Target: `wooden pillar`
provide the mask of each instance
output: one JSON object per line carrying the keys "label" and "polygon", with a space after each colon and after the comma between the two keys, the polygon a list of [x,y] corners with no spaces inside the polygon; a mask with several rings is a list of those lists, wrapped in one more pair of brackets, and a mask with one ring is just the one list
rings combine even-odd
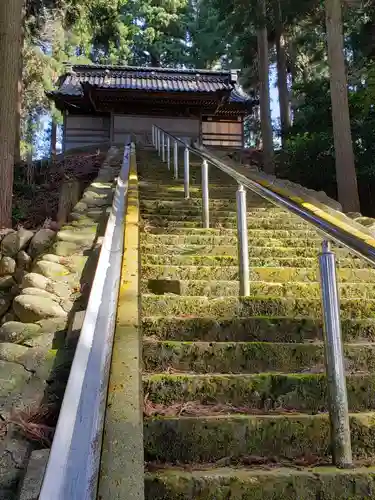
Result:
{"label": "wooden pillar", "polygon": [[81,186],[79,180],[70,180],[63,183],[60,194],[58,210],[57,218],[57,222],[60,226],[66,222],[70,213],[72,209],[78,202],[80,198],[81,192]]}

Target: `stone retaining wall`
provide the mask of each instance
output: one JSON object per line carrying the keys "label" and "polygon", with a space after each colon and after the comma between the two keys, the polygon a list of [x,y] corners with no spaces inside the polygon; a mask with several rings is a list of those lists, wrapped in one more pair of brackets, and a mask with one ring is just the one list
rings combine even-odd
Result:
{"label": "stone retaining wall", "polygon": [[[316,191],[305,187],[301,185],[285,179],[278,178],[274,175],[266,174],[256,164],[246,164],[240,167],[242,173],[246,175],[250,173],[250,177],[257,181],[265,181],[270,185],[286,191],[290,197],[296,196],[300,197],[305,201],[313,203],[317,202],[323,207],[321,208],[328,211],[334,215],[339,215],[349,220],[353,220],[357,223],[363,226],[375,236],[375,219],[370,217],[366,217],[359,213],[343,213],[342,206],[338,201],[331,198],[323,191]],[[225,151],[215,150],[213,153],[228,164],[238,168],[240,161],[234,158]]]}
{"label": "stone retaining wall", "polygon": [[49,446],[75,347],[67,346],[66,335],[77,312],[85,310],[114,193],[114,182],[122,163],[122,154],[112,147],[94,182],[86,189],[80,202],[76,204],[70,216],[70,222],[56,233],[49,229],[42,229],[35,233],[23,229],[2,231],[0,245],[0,476],[0,500],[13,500],[17,498],[20,480],[31,453],[34,449]]}

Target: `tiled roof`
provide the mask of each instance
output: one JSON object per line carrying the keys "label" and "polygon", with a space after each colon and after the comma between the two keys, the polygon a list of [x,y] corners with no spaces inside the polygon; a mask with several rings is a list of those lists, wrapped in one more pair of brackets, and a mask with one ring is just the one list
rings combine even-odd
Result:
{"label": "tiled roof", "polygon": [[208,93],[213,93],[218,91],[231,92],[231,102],[247,102],[250,98],[237,84],[237,71],[225,71],[181,70],[157,68],[147,68],[104,66],[95,66],[83,65],[81,66],[73,66],[72,71],[63,76],[60,81],[60,86],[56,93],[74,96],[79,96],[83,94],[82,84],[88,84],[103,89],[119,89],[152,91]]}

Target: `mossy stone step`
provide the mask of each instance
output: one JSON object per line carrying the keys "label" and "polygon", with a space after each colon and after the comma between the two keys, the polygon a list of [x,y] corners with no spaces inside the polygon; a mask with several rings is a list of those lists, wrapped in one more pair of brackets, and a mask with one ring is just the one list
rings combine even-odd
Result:
{"label": "mossy stone step", "polygon": [[[166,214],[161,213],[157,210],[149,211],[141,210],[142,218],[150,220],[158,220],[172,222],[178,222],[187,221],[201,223],[202,221],[202,210],[193,209],[197,213],[190,213],[192,210],[173,210]],[[270,214],[253,211],[248,211],[247,214],[248,218],[248,222],[255,222],[255,220],[261,220],[263,223],[268,222],[278,222],[279,224],[285,222],[286,225],[290,225],[293,222],[297,224],[302,222],[308,229],[309,225],[300,218],[291,214]],[[213,209],[210,214],[210,223],[218,223],[220,222],[235,223],[238,215],[234,212],[224,211],[217,211]]]}
{"label": "mossy stone step", "polygon": [[[155,190],[149,190],[143,189],[140,193],[141,200],[175,201],[184,200],[184,192],[176,190],[174,191],[159,192],[155,187]],[[210,190],[210,202],[221,202],[230,203],[235,205],[236,201],[236,191],[234,190],[227,192],[220,190]],[[247,201],[247,207],[252,207],[259,208],[272,206],[269,201],[262,199],[258,200],[250,198]],[[197,188],[190,192],[190,203],[195,204],[200,202],[202,197],[201,191]]]}
{"label": "mossy stone step", "polygon": [[[153,244],[141,244],[141,250],[143,257],[149,254],[172,255],[181,255],[198,256],[202,255],[207,256],[237,256],[237,246],[234,245],[220,246],[212,244],[206,245],[195,245],[183,244],[177,245]],[[319,254],[319,247],[292,247],[276,246],[270,247],[254,246],[250,245],[249,250],[249,257],[305,257],[316,258]],[[349,252],[343,249],[337,249],[336,253],[345,255]]]}
{"label": "mossy stone step", "polygon": [[[173,170],[169,171],[167,169],[167,175],[163,172],[159,172],[152,176],[152,182],[170,184],[173,174],[174,176]],[[224,173],[221,175],[215,175],[215,177],[209,177],[209,181],[215,184],[229,185],[233,185],[233,179],[229,177]],[[202,176],[200,170],[193,170],[190,168],[189,176],[190,180],[190,185],[196,185],[201,186],[202,182]],[[173,185],[184,185],[184,174],[183,169],[181,164],[179,171],[179,175],[177,180],[173,178]],[[146,175],[141,176],[141,180],[148,181],[150,180],[150,177]]]}
{"label": "mossy stone step", "polygon": [[[145,460],[172,463],[199,463],[216,462],[230,457],[236,463],[242,463],[252,456],[262,458],[272,457],[276,461],[301,459],[313,456],[328,460],[331,459],[330,442],[330,424],[328,415],[295,415],[261,416],[236,415],[230,416],[163,418],[149,418],[144,421]],[[375,414],[350,415],[353,455],[355,459],[367,459],[375,456]]]}
{"label": "mossy stone step", "polygon": [[[235,407],[247,408],[249,412],[294,411],[313,413],[327,412],[327,382],[324,374],[286,374],[264,373],[255,375],[217,374],[192,375],[186,374],[161,374],[144,376],[144,394],[148,394],[149,400],[156,404],[170,405],[188,402],[197,402],[208,405],[213,404],[225,404],[229,402]],[[347,385],[349,409],[353,412],[363,412],[375,410],[375,374],[347,375]]]}
{"label": "mossy stone step", "polygon": [[[324,372],[324,343],[297,343],[243,342],[182,342],[145,340],[143,344],[143,353],[144,369],[148,372],[166,372],[171,368],[178,372],[211,373],[253,373],[272,372],[287,373],[310,372]],[[351,373],[375,371],[375,344],[358,344],[354,345],[346,344],[344,350],[346,371]]]}
{"label": "mossy stone step", "polygon": [[[231,229],[223,228],[212,228],[208,229],[196,227],[197,228],[177,227],[170,227],[166,228],[160,227],[155,227],[151,226],[145,221],[144,225],[149,233],[154,234],[171,234],[204,235],[202,236],[213,235],[223,236],[232,235],[237,235],[237,231],[236,228]],[[299,229],[301,230],[265,229],[248,229],[248,239],[265,238],[299,238],[304,239],[313,238],[317,238],[318,234],[313,230]]]}
{"label": "mossy stone step", "polygon": [[[155,339],[173,341],[187,341],[250,342],[254,341],[265,342],[301,342],[323,340],[321,319],[280,317],[256,317],[234,318],[212,317],[176,317],[156,316],[150,317],[144,316],[142,320],[142,332],[145,337],[151,337]],[[375,342],[375,319],[360,320],[342,319],[342,334],[344,342]]]}
{"label": "mossy stone step", "polygon": [[[321,317],[321,300],[312,298],[285,298],[265,296],[258,296],[241,298],[235,297],[228,297],[212,298],[201,296],[184,296],[170,295],[160,296],[143,294],[142,299],[142,313],[148,316],[157,315],[172,315],[181,316],[185,315],[210,316],[261,316]],[[375,317],[375,299],[341,299],[341,316],[347,318],[363,319]]]}
{"label": "mossy stone step", "polygon": [[[286,229],[298,230],[300,229],[309,230],[309,226],[305,222],[292,219],[282,219],[256,218],[247,218],[247,224],[248,228],[257,229]],[[194,218],[189,215],[181,218],[170,216],[171,217],[163,216],[143,216],[142,219],[149,224],[167,228],[178,228],[182,227],[187,228],[202,228],[202,221],[201,217]],[[210,228],[232,228],[236,229],[237,225],[236,217],[235,219],[211,217],[210,222]]]}
{"label": "mossy stone step", "polygon": [[[202,217],[202,206],[193,206],[179,207],[181,206],[159,207],[155,206],[150,208],[146,205],[142,204],[141,213],[144,216],[160,216],[173,217],[177,220],[180,220],[182,216],[187,217]],[[288,219],[292,218],[295,220],[301,220],[294,215],[280,210],[271,212],[259,209],[257,210],[247,210],[247,217],[260,217],[272,219]],[[237,217],[236,209],[231,210],[229,209],[219,209],[214,206],[210,208],[210,215],[219,218],[228,218],[232,219]]]}
{"label": "mossy stone step", "polygon": [[[202,206],[202,198],[197,198],[187,199],[182,198],[178,200],[163,200],[159,198],[157,199],[150,200],[146,198],[142,197],[140,201],[140,205],[141,209],[153,210],[156,209],[175,210],[173,209],[184,210],[197,209],[201,210]],[[210,207],[214,210],[231,210],[236,212],[236,200],[230,200],[210,199],[209,202]],[[274,214],[286,213],[285,211],[265,201],[265,206],[250,206],[250,211],[256,213],[269,215]]]}
{"label": "mossy stone step", "polygon": [[223,468],[215,467],[200,469],[191,468],[184,470],[179,467],[174,469],[162,467],[159,471],[149,472],[145,474],[145,500],[229,500],[284,500],[363,500],[367,498],[375,498],[375,468],[357,468],[350,470],[341,470],[333,467],[303,468],[248,468]]}
{"label": "mossy stone step", "polygon": [[[219,267],[211,266],[169,266],[144,264],[142,266],[142,275],[143,279],[163,279],[186,280],[228,280],[230,281],[239,279],[238,266]],[[261,281],[281,283],[288,282],[317,282],[319,279],[317,268],[268,267],[252,267],[250,270],[250,281]],[[345,283],[355,283],[375,280],[375,269],[361,269],[339,268],[337,272],[340,282]]]}
{"label": "mossy stone step", "polygon": [[[222,236],[210,235],[188,234],[180,235],[158,234],[142,233],[139,240],[144,244],[153,244],[158,246],[163,245],[207,245],[220,247],[231,246],[237,248],[237,234]],[[317,236],[308,238],[290,238],[258,237],[249,239],[249,247],[253,248],[256,247],[279,247],[287,248],[291,247],[296,248],[314,248],[321,249],[322,239]]]}
{"label": "mossy stone step", "polygon": [[[167,266],[171,265],[190,266],[233,266],[237,265],[238,261],[237,255],[182,255],[178,254],[174,255],[146,254],[142,254],[141,259],[143,264],[162,265]],[[257,267],[309,268],[315,268],[319,266],[318,251],[316,257],[288,257],[278,256],[252,257],[250,254],[249,261],[250,267]],[[337,263],[340,268],[360,269],[369,268],[371,265],[365,261],[358,258],[353,258],[339,257]]]}
{"label": "mossy stone step", "polygon": [[[226,281],[192,280],[188,281],[167,279],[153,280],[141,280],[141,293],[158,295],[173,294],[184,296],[197,296],[216,297],[235,296],[239,294],[239,285],[238,281]],[[318,282],[284,283],[252,282],[250,289],[251,296],[258,295],[277,297],[293,297],[298,298],[302,297],[321,298],[321,288]],[[346,283],[344,284],[339,284],[340,298],[366,298],[371,299],[375,297],[375,283]]]}
{"label": "mossy stone step", "polygon": [[[161,192],[184,192],[184,184],[175,184],[173,181],[168,183],[164,182],[158,182],[157,180],[151,179],[141,180],[139,183],[139,189],[141,193],[150,191]],[[209,184],[209,190],[217,191],[226,193],[227,192],[234,192],[238,189],[238,185],[235,182],[227,183],[211,181]],[[191,192],[197,191],[201,191],[201,184],[189,185]],[[262,199],[262,197],[256,194],[249,192],[249,198]]]}

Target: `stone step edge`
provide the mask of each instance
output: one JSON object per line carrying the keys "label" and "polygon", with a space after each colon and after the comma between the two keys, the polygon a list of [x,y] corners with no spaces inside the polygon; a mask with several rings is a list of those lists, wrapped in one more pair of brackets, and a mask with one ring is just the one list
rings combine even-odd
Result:
{"label": "stone step edge", "polygon": [[[158,301],[171,298],[176,301],[181,300],[187,300],[191,301],[196,300],[208,302],[215,302],[223,300],[236,300],[240,302],[245,302],[259,300],[297,301],[300,300],[317,301],[321,302],[321,299],[316,297],[309,298],[299,297],[284,297],[265,295],[255,295],[247,297],[240,297],[236,295],[232,295],[217,297],[211,297],[196,295],[190,295],[186,296],[173,294],[157,295],[149,293],[143,293],[141,297],[149,299],[154,299]],[[357,298],[349,298],[341,299],[341,301],[347,303],[353,301],[358,302],[358,300],[371,303],[375,302],[375,299],[364,299],[359,297]]]}
{"label": "stone step edge", "polygon": [[333,466],[328,466],[309,468],[276,467],[271,470],[263,470],[259,468],[241,468],[227,467],[215,468],[214,464],[204,470],[194,470],[194,467],[183,470],[170,466],[157,471],[157,463],[152,472],[145,471],[146,500],[164,500],[168,498],[180,498],[186,500],[215,500],[219,492],[221,498],[226,498],[229,490],[232,500],[241,500],[245,498],[250,498],[266,500],[297,500],[322,498],[340,500],[348,500],[348,492],[351,491],[351,498],[358,500],[365,498],[371,498],[375,489],[375,467],[359,467],[348,470],[339,469]]}
{"label": "stone step edge", "polygon": [[[143,315],[141,322],[152,321],[164,320],[170,321],[187,322],[193,320],[203,320],[219,322],[222,321],[228,322],[227,321],[232,319],[224,316],[220,317],[216,316],[208,315],[204,317],[200,316],[194,316],[194,315],[187,317],[177,317],[172,315],[168,316],[162,315]],[[240,316],[233,318],[237,321],[253,319],[257,320],[261,319],[272,320],[294,320],[301,321],[301,318],[291,318],[288,316]],[[375,318],[353,319],[345,318],[344,322],[363,323],[368,324],[369,322],[375,324]],[[310,321],[319,324],[323,321],[311,316],[305,316],[302,321]]]}
{"label": "stone step edge", "polygon": [[[177,281],[182,284],[202,284],[200,285],[215,283],[215,284],[224,285],[237,284],[240,282],[237,280],[219,280],[215,279],[211,280],[188,280],[168,278],[141,278],[141,283],[145,284],[151,281],[163,281],[161,282],[169,281],[173,282]],[[263,285],[271,287],[280,287],[287,288],[290,284],[285,282],[270,282],[258,280],[259,281],[251,281],[251,286],[258,286]],[[347,283],[338,283],[338,287],[357,286],[362,286],[366,287],[368,286],[375,287],[375,283],[369,282],[358,281],[354,282]],[[319,281],[294,281],[291,283],[292,286],[296,285],[309,287],[311,285],[316,286],[321,285]]]}
{"label": "stone step edge", "polygon": [[[148,416],[143,419],[149,421],[153,420],[157,421],[161,420],[176,421],[198,421],[196,420],[205,421],[225,421],[229,420],[234,421],[242,421],[245,419],[251,421],[257,421],[261,420],[265,421],[294,420],[300,421],[302,420],[306,421],[315,420],[326,420],[330,418],[328,412],[324,412],[316,414],[309,414],[298,412],[291,412],[289,413],[252,414],[242,413],[226,414],[186,416],[185,415],[173,416],[160,416],[160,415],[148,417]],[[362,418],[375,419],[375,412],[371,411],[366,412],[349,412],[349,418]]]}
{"label": "stone step edge", "polygon": [[[284,270],[285,269],[297,272],[307,272],[315,271],[315,268],[305,267],[296,267],[274,266],[254,266],[250,269],[256,272],[263,269],[271,269],[275,271]],[[216,266],[200,265],[193,265],[153,264],[143,263],[142,265],[143,267],[158,268],[163,269],[167,267],[170,268],[180,268],[187,269],[185,268],[194,269],[201,269],[203,268],[210,269]],[[370,272],[375,272],[375,269],[370,267],[366,268],[344,268],[338,269],[338,271],[342,270],[363,271]],[[233,270],[238,270],[238,265],[232,265],[230,266],[220,266],[226,269]]]}
{"label": "stone step edge", "polygon": [[[319,340],[312,342],[285,342],[275,341],[277,342],[255,341],[212,341],[197,340],[191,341],[167,340],[162,340],[145,337],[143,339],[143,344],[153,345],[157,344],[173,346],[182,344],[187,345],[205,345],[210,346],[214,344],[219,346],[232,345],[246,346],[247,345],[262,345],[266,346],[270,344],[274,346],[289,346],[292,348],[303,346],[320,347],[324,346],[324,340]],[[367,347],[375,350],[375,342],[363,342],[343,342],[343,346],[347,346],[353,348],[360,348]],[[232,373],[236,375],[249,375],[249,373],[244,373],[238,374]],[[204,373],[195,373],[198,375],[204,375]],[[150,374],[156,374],[161,372],[155,372]],[[375,411],[370,413],[374,413],[375,418]],[[186,372],[181,372],[182,374]]]}

